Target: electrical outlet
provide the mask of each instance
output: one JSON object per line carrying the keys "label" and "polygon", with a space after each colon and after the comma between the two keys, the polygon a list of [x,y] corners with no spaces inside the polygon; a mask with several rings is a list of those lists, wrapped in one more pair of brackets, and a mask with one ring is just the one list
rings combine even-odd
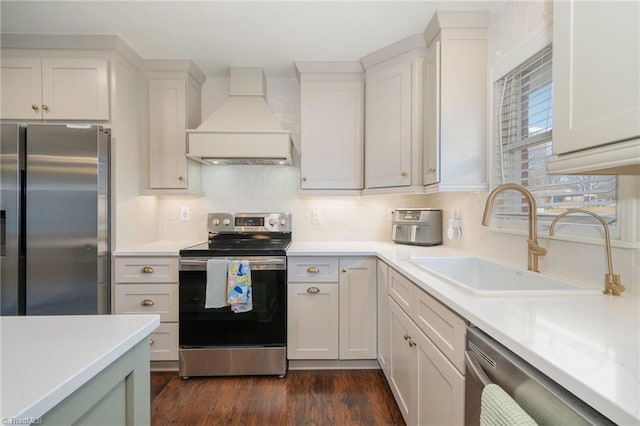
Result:
{"label": "electrical outlet", "polygon": [[190,219],[190,208],[188,207],[183,207],[185,206],[181,207],[180,208],[180,219],[183,221],[189,221]]}

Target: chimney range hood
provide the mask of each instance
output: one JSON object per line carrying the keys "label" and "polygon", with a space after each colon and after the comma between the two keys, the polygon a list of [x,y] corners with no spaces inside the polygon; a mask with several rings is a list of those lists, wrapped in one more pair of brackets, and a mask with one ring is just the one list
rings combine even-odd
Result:
{"label": "chimney range hood", "polygon": [[262,68],[232,67],[230,71],[230,94],[223,104],[196,129],[187,130],[187,157],[209,164],[249,164],[292,165],[292,144],[289,131],[283,129],[266,102],[265,97],[266,80]]}

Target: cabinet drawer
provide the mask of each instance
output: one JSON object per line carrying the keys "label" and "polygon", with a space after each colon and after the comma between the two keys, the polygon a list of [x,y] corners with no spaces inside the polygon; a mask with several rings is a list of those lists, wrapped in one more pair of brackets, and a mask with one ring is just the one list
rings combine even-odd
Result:
{"label": "cabinet drawer", "polygon": [[151,258],[139,257],[129,257],[125,258],[115,258],[115,283],[149,283],[153,282],[174,283],[178,282],[178,257]]}
{"label": "cabinet drawer", "polygon": [[288,282],[338,282],[339,278],[339,259],[334,257],[290,257],[288,260]]}
{"label": "cabinet drawer", "polygon": [[410,316],[418,326],[429,338],[435,345],[455,366],[461,372],[465,371],[464,359],[466,332],[466,322],[461,318],[428,294],[420,289],[416,288],[413,294],[414,310]]}
{"label": "cabinet drawer", "polygon": [[178,361],[178,323],[161,323],[159,327],[149,335],[150,353],[150,361]]}
{"label": "cabinet drawer", "polygon": [[120,284],[115,286],[115,314],[159,314],[162,321],[178,321],[178,285],[174,284],[151,284],[129,285]]}
{"label": "cabinet drawer", "polygon": [[412,282],[393,269],[389,268],[388,282],[389,290],[389,294],[400,306],[406,313],[410,314],[413,301],[413,290],[416,286]]}

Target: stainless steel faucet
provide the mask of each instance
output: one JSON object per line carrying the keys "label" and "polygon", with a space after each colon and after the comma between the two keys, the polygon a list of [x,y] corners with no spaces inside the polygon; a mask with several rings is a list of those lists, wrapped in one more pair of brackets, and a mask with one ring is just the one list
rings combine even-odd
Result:
{"label": "stainless steel faucet", "polygon": [[482,225],[487,226],[489,225],[491,214],[496,197],[501,193],[507,190],[515,190],[523,194],[528,204],[529,213],[528,218],[529,223],[527,245],[528,243],[528,269],[535,272],[540,272],[538,266],[538,257],[546,255],[547,251],[545,248],[539,246],[537,239],[537,222],[536,211],[537,209],[535,199],[527,189],[520,185],[512,183],[506,183],[498,186],[490,193],[486,201],[482,222]]}
{"label": "stainless steel faucet", "polygon": [[551,224],[550,231],[550,235],[553,236],[556,223],[562,218],[570,214],[581,213],[589,215],[597,219],[604,226],[605,240],[605,252],[607,260],[608,271],[605,275],[605,288],[603,291],[604,294],[618,296],[626,289],[620,282],[620,276],[613,273],[613,269],[612,260],[609,227],[606,221],[599,215],[590,211],[579,209],[570,209],[555,217]]}

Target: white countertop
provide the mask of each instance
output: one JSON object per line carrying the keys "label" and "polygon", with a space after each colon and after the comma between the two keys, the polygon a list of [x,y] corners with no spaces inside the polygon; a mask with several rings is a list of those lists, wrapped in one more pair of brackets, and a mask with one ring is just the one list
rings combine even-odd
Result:
{"label": "white countertop", "polygon": [[411,256],[468,256],[466,252],[441,246],[423,247],[400,245],[384,242],[300,242],[294,241],[288,251],[288,256],[325,256],[376,255],[409,278],[443,303],[563,386],[578,397],[615,422],[622,425],[640,425],[640,299],[630,296],[613,297],[605,295],[477,297],[431,274],[407,260]]}
{"label": "white countertop", "polygon": [[170,256],[178,256],[181,249],[196,245],[203,243],[203,241],[191,241],[186,240],[182,241],[158,241],[126,248],[116,250],[111,254],[116,257],[121,256],[151,256],[155,257]]}
{"label": "white countertop", "polygon": [[2,349],[0,364],[0,419],[38,419],[151,333],[160,324],[159,315],[97,315],[92,316],[48,316],[0,317],[0,341]]}

